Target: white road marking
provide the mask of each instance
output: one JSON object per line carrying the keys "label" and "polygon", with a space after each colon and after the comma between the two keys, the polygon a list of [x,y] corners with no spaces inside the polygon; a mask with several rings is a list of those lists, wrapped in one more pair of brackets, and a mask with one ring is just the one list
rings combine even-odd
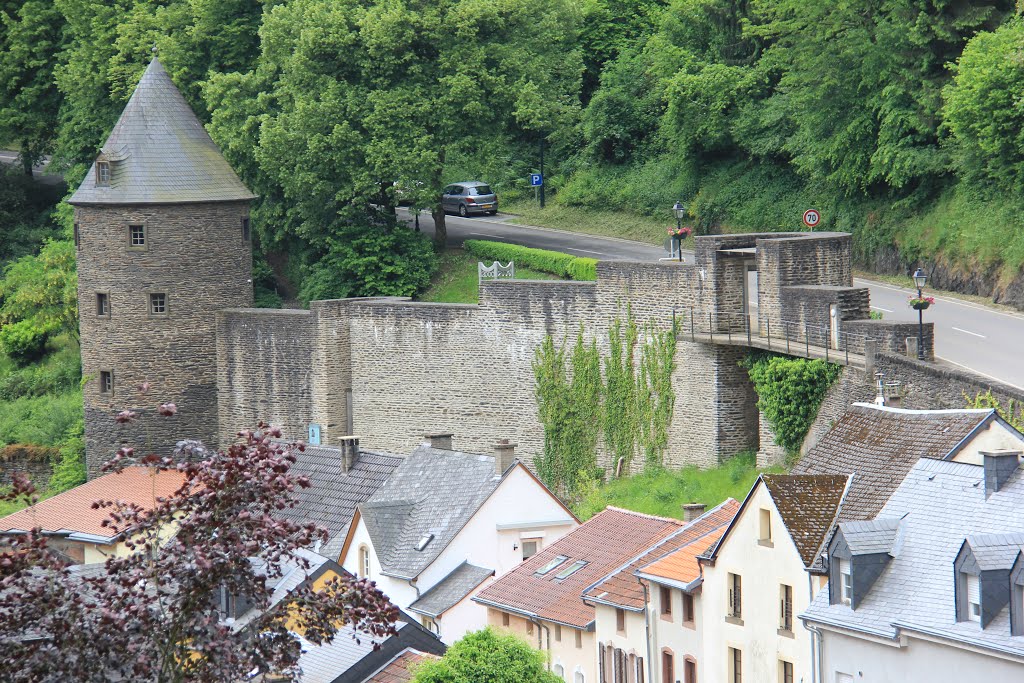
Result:
{"label": "white road marking", "polygon": [[871,306],[870,308],[874,310],[891,313],[895,311],[888,309],[876,306]]}
{"label": "white road marking", "polygon": [[1024,387],[1016,385],[994,376],[980,371],[944,357],[936,356],[936,358],[943,361],[959,367],[981,376],[1021,391],[1024,391]]}
{"label": "white road marking", "polygon": [[603,255],[601,256],[607,255],[606,253],[575,248],[567,247],[562,247],[568,251],[575,251],[583,253],[593,254],[598,255]]}
{"label": "white road marking", "polygon": [[509,239],[503,236],[495,235],[484,233],[471,232],[468,234],[472,235],[488,237],[494,239]]}
{"label": "white road marking", "polygon": [[986,336],[978,333],[973,332],[960,328],[956,327],[952,327],[953,330],[957,331],[978,337],[983,339],[987,338]]}

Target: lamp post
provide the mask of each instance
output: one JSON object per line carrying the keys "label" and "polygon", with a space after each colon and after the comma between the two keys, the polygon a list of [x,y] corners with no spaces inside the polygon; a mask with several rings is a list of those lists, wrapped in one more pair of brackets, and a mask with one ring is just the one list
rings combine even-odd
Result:
{"label": "lamp post", "polygon": [[[913,276],[913,280],[917,289],[918,295],[918,300],[922,299],[922,290],[927,281],[927,276],[922,268],[917,268]],[[923,307],[918,307],[919,317],[918,350],[918,360],[924,360],[923,339]]]}
{"label": "lamp post", "polygon": [[686,214],[687,208],[679,201],[677,201],[672,208],[677,224],[677,237],[676,235],[678,261],[682,263],[682,255],[681,251],[682,241],[681,231],[682,225],[682,221]]}

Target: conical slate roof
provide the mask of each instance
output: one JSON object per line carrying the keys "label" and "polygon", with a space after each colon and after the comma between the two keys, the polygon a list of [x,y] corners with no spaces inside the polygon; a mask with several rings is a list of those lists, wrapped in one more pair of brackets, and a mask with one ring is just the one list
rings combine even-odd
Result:
{"label": "conical slate roof", "polygon": [[81,185],[70,200],[70,204],[158,204],[247,200],[255,197],[239,179],[157,59],[152,59],[121,116],[103,147],[97,160],[107,160],[111,163],[109,184],[98,186],[95,163]]}

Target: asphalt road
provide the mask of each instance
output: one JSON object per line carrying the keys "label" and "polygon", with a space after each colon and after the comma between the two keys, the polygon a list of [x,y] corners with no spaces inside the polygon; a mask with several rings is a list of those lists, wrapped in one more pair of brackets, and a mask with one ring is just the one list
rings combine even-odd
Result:
{"label": "asphalt road", "polygon": [[[936,354],[940,361],[968,368],[985,376],[1024,389],[1024,346],[1024,314],[1007,313],[993,308],[930,292],[936,299],[936,305],[924,312],[924,320],[935,324]],[[652,261],[668,256],[663,249],[634,241],[585,235],[507,223],[509,217],[500,215],[464,219],[449,215],[446,221],[449,243],[458,246],[464,239],[490,239],[528,246],[556,250],[606,260]],[[889,320],[917,322],[917,312],[909,308],[907,300],[915,291],[857,278],[854,285],[869,287],[872,307]],[[433,234],[433,222],[428,213],[421,213],[420,228],[428,234]]]}

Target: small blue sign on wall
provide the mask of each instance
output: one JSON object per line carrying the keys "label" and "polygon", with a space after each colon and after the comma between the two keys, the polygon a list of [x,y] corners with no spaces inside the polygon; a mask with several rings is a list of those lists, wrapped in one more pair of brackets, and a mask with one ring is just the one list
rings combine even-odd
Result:
{"label": "small blue sign on wall", "polygon": [[539,186],[543,185],[543,178],[541,174],[530,174],[530,186]]}
{"label": "small blue sign on wall", "polygon": [[307,443],[310,445],[321,445],[321,426],[317,424],[311,424],[308,428],[308,436]]}

